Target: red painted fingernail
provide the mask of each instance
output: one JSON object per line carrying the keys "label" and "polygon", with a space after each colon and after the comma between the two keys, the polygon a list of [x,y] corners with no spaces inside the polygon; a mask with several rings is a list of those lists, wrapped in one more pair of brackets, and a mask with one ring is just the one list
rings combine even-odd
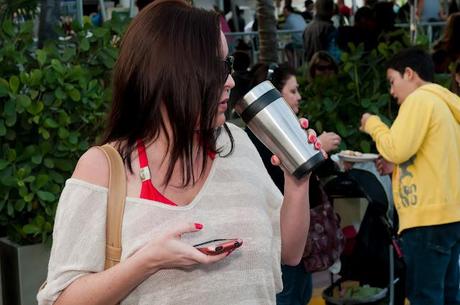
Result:
{"label": "red painted fingernail", "polygon": [[314,134],[310,134],[308,137],[308,141],[311,143],[313,143],[317,142],[317,138]]}
{"label": "red painted fingernail", "polygon": [[203,225],[199,223],[194,223],[195,227],[197,230],[201,230],[203,227]]}
{"label": "red painted fingernail", "polygon": [[317,141],[317,142],[314,143],[315,148],[319,150],[320,148],[321,150],[321,143]]}
{"label": "red painted fingernail", "polygon": [[303,128],[307,128],[308,126],[308,120],[307,119],[303,119],[301,122],[301,125]]}

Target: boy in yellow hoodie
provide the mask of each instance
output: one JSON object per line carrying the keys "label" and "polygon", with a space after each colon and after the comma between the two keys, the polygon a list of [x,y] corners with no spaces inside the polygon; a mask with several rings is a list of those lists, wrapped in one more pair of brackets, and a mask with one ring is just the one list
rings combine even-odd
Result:
{"label": "boy in yellow hoodie", "polygon": [[394,56],[387,64],[387,78],[390,83],[390,92],[400,106],[398,115],[390,128],[382,122],[378,116],[367,113],[362,115],[360,129],[372,137],[382,158],[377,161],[377,167],[382,174],[392,173],[393,195],[400,222],[399,230],[406,268],[406,289],[411,305],[460,305],[459,274],[460,232],[460,98],[445,88],[432,83],[434,76],[434,67],[430,56],[424,51],[418,48],[409,48]]}

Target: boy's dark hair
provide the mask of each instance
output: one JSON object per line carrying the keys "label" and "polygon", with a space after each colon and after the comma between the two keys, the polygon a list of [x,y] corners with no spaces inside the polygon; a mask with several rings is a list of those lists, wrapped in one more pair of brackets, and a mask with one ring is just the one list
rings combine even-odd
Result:
{"label": "boy's dark hair", "polygon": [[392,69],[398,71],[402,76],[406,68],[410,68],[415,71],[422,80],[430,82],[434,82],[434,65],[431,57],[425,50],[420,47],[413,47],[402,50],[391,58],[386,64],[386,69]]}

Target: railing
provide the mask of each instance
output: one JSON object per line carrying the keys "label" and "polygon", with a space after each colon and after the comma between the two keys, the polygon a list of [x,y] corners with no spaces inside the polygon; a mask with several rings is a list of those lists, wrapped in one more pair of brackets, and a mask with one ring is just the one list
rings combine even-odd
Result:
{"label": "railing", "polygon": [[[234,52],[239,39],[242,39],[248,46],[251,59],[251,64],[257,63],[257,61],[259,50],[259,36],[258,32],[230,32],[232,33],[224,33],[229,43],[229,47],[230,53]],[[417,29],[420,31],[427,37],[429,46],[431,48],[433,44],[440,36],[447,22],[421,22],[417,24]],[[284,30],[277,30],[277,43],[278,59],[281,63],[286,60],[284,49],[285,45],[292,42],[292,34],[297,33],[302,33],[302,31]],[[410,30],[410,24],[408,23],[395,24],[396,27]],[[303,62],[303,58],[299,58],[295,60],[300,62],[301,65]],[[299,51],[297,55],[301,53],[303,51]]]}
{"label": "railing", "polygon": [[[256,64],[258,60],[259,48],[259,33],[254,31],[250,32],[231,32],[225,33],[229,47],[229,52],[233,53],[236,49],[238,42],[240,39],[244,41],[249,49],[247,49],[251,59],[251,65]],[[277,38],[277,45],[278,61],[282,62],[286,60],[285,47],[287,44],[292,42],[292,34],[303,33],[303,31],[295,30],[276,30]],[[302,54],[295,60],[300,62],[296,66],[303,63],[303,48],[297,53]]]}
{"label": "railing", "polygon": [[[417,30],[423,30],[423,34],[427,36],[429,47],[431,48],[434,41],[436,41],[440,36],[442,31],[446,24],[446,22],[442,21],[438,21],[440,22],[419,22],[416,24]],[[395,27],[411,29],[411,24],[409,23],[402,23],[394,25],[397,26]]]}
{"label": "railing", "polygon": [[[75,0],[76,6],[76,20],[81,24],[83,24],[83,0]],[[102,20],[107,20],[108,16],[108,11],[105,6],[104,0],[98,0],[98,2],[102,18]],[[136,9],[135,4],[135,0],[129,0],[129,7],[126,8],[126,12],[128,13],[130,17],[134,17]]]}
{"label": "railing", "polygon": [[[242,39],[249,45],[250,49],[251,60],[253,64],[257,62],[258,52],[259,48],[258,43],[258,32],[233,32],[224,34],[229,42],[229,48],[232,53],[235,49],[236,45],[233,44],[239,40],[237,39]],[[416,24],[417,30],[421,29],[423,34],[427,37],[430,49],[435,40],[439,38],[440,34],[446,23],[444,22],[420,22]],[[303,31],[283,30],[277,30],[278,52],[279,61],[284,61],[285,57],[284,50],[284,46],[288,43],[292,41],[291,36],[295,33],[300,33]],[[83,0],[75,0],[76,4],[76,20],[82,24],[83,20]],[[104,0],[98,0],[103,21],[107,19],[107,11],[105,7]],[[135,13],[135,7],[134,0],[129,0],[130,6],[126,9],[130,17],[133,17]],[[411,29],[410,23],[403,23],[394,25],[397,27]]]}

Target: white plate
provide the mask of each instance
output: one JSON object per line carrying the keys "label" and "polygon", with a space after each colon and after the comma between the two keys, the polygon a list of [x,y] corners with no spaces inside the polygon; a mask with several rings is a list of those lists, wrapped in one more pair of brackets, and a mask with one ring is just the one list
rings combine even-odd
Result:
{"label": "white plate", "polygon": [[350,162],[367,162],[372,161],[377,159],[379,155],[378,154],[368,153],[363,153],[362,155],[356,156],[352,156],[340,153],[338,153],[338,157],[343,161]]}

